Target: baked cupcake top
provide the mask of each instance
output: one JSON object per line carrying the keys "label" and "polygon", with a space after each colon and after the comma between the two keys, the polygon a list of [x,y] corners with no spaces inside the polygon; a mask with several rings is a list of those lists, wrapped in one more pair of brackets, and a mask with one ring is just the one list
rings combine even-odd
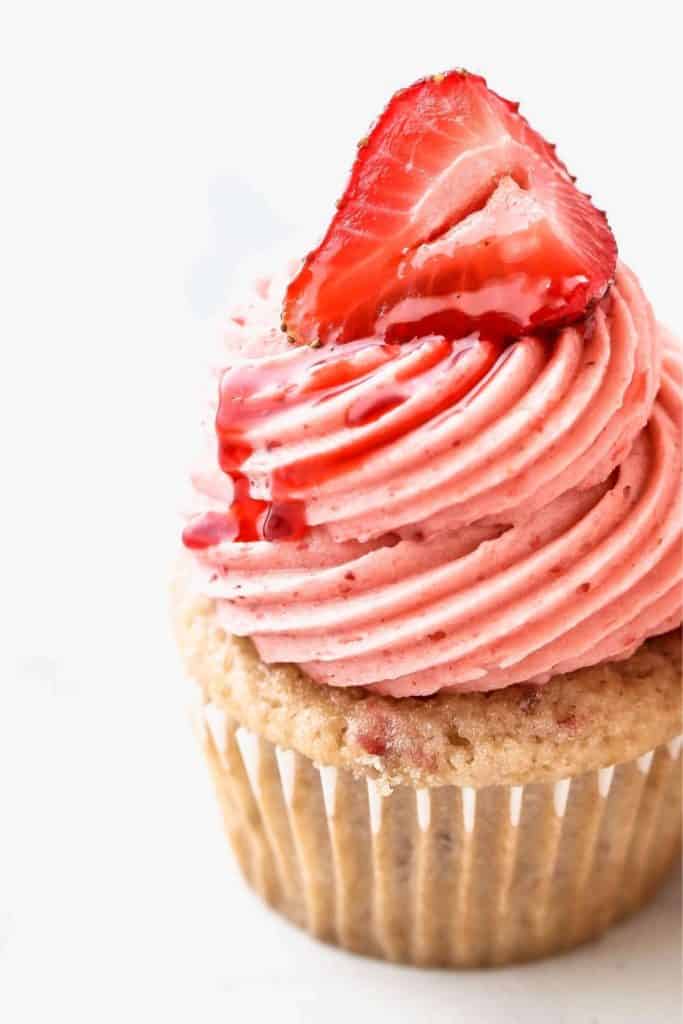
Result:
{"label": "baked cupcake top", "polygon": [[394,698],[375,694],[369,687],[338,687],[319,685],[293,664],[266,665],[250,640],[229,635],[219,622],[218,602],[200,595],[194,581],[190,554],[179,561],[173,587],[173,612],[175,629],[188,673],[199,686],[200,700],[226,713],[235,724],[244,726],[283,749],[295,750],[319,764],[350,770],[355,776],[375,779],[385,791],[399,785],[426,787],[446,785],[513,785],[562,779],[610,765],[629,762],[671,740],[670,754],[675,757],[681,734],[681,639],[679,630],[647,640],[631,658],[559,674],[543,686],[519,684],[488,692],[441,692],[429,698]]}
{"label": "baked cupcake top", "polygon": [[542,683],[559,673],[630,656],[646,638],[671,630],[681,622],[681,350],[673,337],[657,324],[636,277],[620,263],[606,219],[576,187],[552,148],[477,76],[456,72],[420,82],[395,96],[360,150],[347,190],[325,237],[287,287],[280,331],[281,287],[273,280],[231,323],[219,369],[204,458],[193,476],[196,501],[182,538],[196,560],[195,589],[215,601],[217,617],[231,634],[251,637],[264,662],[295,663],[313,680],[335,686],[359,685],[393,697],[417,697],[440,691],[491,690],[522,682]]}

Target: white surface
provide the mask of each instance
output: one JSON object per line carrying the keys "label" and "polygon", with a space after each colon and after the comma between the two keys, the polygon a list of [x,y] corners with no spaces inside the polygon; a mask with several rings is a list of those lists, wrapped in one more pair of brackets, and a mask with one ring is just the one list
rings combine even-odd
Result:
{"label": "white surface", "polygon": [[230,284],[255,253],[311,223],[320,232],[347,173],[355,143],[395,87],[453,64],[480,70],[548,133],[585,187],[607,208],[624,255],[640,273],[660,316],[680,330],[680,141],[675,90],[680,88],[676,5],[652,0],[644,7],[578,2],[559,12],[544,4],[367,3],[254,5],[122,3],[16,4],[0,35],[4,149],[0,203],[4,383],[0,412],[3,443],[2,666],[0,688],[0,1017],[4,1022],[211,1021],[365,1021],[599,1024],[680,1020],[680,888],[673,882],[653,907],[598,946],[543,965],[486,974],[424,973],[364,962],[316,945],[268,913],[241,887],[227,856],[203,767],[196,755],[166,624],[164,582],[175,540],[179,477],[192,449],[194,414],[188,399],[200,375],[200,346]]}

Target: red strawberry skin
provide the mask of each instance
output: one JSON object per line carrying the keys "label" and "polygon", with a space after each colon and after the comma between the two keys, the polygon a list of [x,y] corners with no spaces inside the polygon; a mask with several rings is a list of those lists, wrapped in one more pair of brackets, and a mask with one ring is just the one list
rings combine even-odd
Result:
{"label": "red strawberry skin", "polygon": [[309,254],[286,292],[282,325],[293,340],[308,344],[342,342],[376,334],[398,341],[433,332],[456,338],[477,329],[490,336],[505,337],[579,320],[604,293],[613,278],[618,250],[605,217],[576,186],[552,147],[518,114],[516,105],[489,90],[484,79],[460,70],[424,79],[397,93],[361,146],[346,190],[321,245]]}

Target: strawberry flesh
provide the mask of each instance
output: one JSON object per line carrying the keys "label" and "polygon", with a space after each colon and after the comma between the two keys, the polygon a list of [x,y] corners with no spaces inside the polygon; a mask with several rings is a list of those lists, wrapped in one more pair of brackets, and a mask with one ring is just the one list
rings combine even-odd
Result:
{"label": "strawberry flesh", "polygon": [[606,292],[615,272],[617,249],[605,217],[576,186],[552,147],[517,113],[517,106],[488,89],[483,78],[459,70],[420,81],[395,95],[359,152],[346,192],[320,246],[309,255],[287,290],[283,313],[284,329],[298,343],[339,343],[376,334],[394,342],[434,333],[457,339],[477,329],[487,337],[504,338],[576,321]]}

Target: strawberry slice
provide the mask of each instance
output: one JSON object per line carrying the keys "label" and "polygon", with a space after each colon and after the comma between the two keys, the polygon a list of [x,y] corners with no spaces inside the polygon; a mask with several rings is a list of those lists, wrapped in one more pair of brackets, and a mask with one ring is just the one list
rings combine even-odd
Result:
{"label": "strawberry slice", "polygon": [[483,78],[460,70],[420,81],[395,95],[359,151],[346,192],[320,246],[309,255],[286,291],[282,326],[294,341],[310,344],[342,342],[375,334],[397,341],[432,333],[458,338],[476,329],[496,339],[579,320],[606,291],[616,268],[617,245],[604,215],[579,191],[552,147],[518,114],[516,105],[489,90]]}

